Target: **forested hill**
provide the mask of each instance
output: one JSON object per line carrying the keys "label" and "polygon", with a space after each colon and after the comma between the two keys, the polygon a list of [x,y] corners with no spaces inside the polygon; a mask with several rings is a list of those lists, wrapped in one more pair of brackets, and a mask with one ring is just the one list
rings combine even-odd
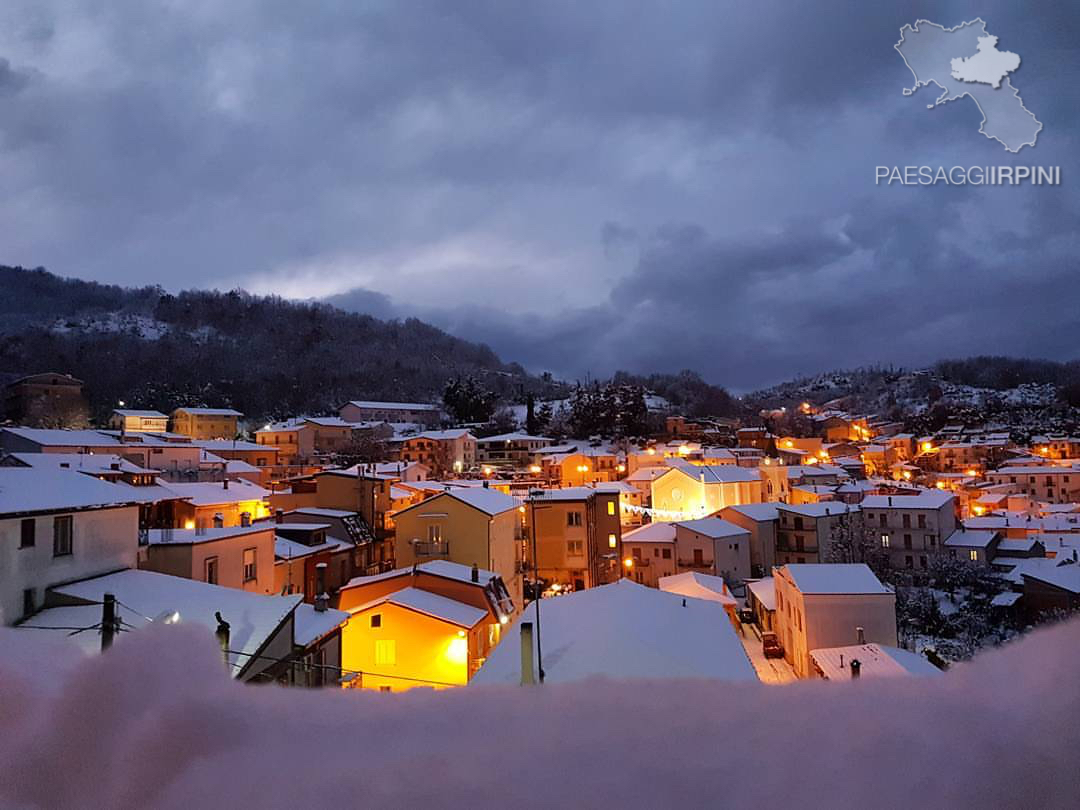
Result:
{"label": "forested hill", "polygon": [[490,348],[459,339],[418,320],[384,321],[317,303],[301,303],[239,292],[188,291],[173,295],[155,287],[132,289],[62,278],[40,269],[0,266],[0,378],[48,370],[69,373],[85,381],[94,413],[101,416],[123,399],[129,406],[168,410],[180,404],[228,405],[257,418],[332,411],[345,400],[356,398],[432,401],[440,396],[449,378],[474,374],[487,389],[508,397],[524,389],[543,395],[551,385],[527,375],[519,365],[503,363]]}

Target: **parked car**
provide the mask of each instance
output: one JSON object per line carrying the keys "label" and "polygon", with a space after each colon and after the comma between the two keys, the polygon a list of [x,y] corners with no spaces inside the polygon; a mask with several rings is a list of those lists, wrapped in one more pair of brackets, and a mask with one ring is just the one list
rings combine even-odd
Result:
{"label": "parked car", "polygon": [[784,651],[775,632],[764,632],[762,636],[763,653],[766,658],[783,658]]}

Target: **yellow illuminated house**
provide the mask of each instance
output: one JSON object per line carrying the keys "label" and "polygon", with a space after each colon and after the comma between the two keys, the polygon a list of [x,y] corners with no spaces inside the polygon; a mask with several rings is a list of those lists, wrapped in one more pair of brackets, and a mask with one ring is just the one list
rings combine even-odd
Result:
{"label": "yellow illuminated house", "polygon": [[362,673],[360,686],[383,691],[400,691],[419,686],[442,688],[465,685],[478,667],[477,661],[483,657],[482,645],[486,638],[485,611],[432,593],[414,588],[405,588],[356,608],[343,635],[342,664],[344,669]]}
{"label": "yellow illuminated house", "polygon": [[651,500],[654,520],[686,520],[708,516],[728,506],[762,502],[762,477],[757,469],[729,465],[705,466],[676,462],[674,466],[651,482]]}
{"label": "yellow illuminated house", "polygon": [[480,667],[500,639],[502,628],[514,617],[515,607],[503,582],[495,573],[442,560],[436,560],[350,581],[339,593],[339,607],[353,615],[342,637],[343,668],[362,673],[354,686],[398,692],[417,686],[443,688],[465,684]]}
{"label": "yellow illuminated house", "polygon": [[233,480],[220,482],[178,483],[159,481],[159,485],[177,498],[174,508],[178,528],[191,529],[213,527],[216,523],[223,527],[231,527],[247,525],[270,514],[267,499],[270,493],[261,487],[243,480]]}
{"label": "yellow illuminated house", "polygon": [[184,407],[175,409],[172,414],[172,431],[196,439],[206,439],[235,438],[238,432],[238,422],[243,414],[233,409]]}

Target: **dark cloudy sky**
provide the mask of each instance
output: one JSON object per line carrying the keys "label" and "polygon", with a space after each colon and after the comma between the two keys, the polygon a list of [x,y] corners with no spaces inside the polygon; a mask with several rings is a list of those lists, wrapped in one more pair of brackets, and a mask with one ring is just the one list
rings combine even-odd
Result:
{"label": "dark cloudy sky", "polygon": [[[60,274],[117,283],[234,288],[301,298],[333,296],[379,316],[419,315],[532,368],[570,375],[696,368],[712,380],[742,390],[804,372],[876,362],[910,364],[976,352],[1075,358],[1080,324],[1078,269],[1080,34],[1076,3],[910,3],[556,2],[257,2],[205,0],[123,2],[4,0],[0,11],[0,262],[45,266]],[[923,17],[951,26],[978,16],[1023,63],[1012,80],[1044,127],[1036,146],[1014,155],[977,132],[981,115],[967,99],[928,111],[935,87],[902,96],[915,81],[894,48],[901,26]],[[1061,188],[876,188],[874,166],[891,165],[1061,165]]]}

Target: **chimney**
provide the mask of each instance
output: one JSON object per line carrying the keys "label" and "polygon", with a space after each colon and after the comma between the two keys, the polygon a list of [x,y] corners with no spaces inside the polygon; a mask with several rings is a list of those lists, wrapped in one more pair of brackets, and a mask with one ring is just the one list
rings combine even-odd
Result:
{"label": "chimney", "polygon": [[839,666],[841,669],[844,668],[844,657],[842,653],[839,656]]}
{"label": "chimney", "polygon": [[283,509],[275,509],[275,523],[280,524],[284,522],[284,513]]}
{"label": "chimney", "polygon": [[228,491],[229,485],[229,481],[227,477],[223,478],[223,488]]}
{"label": "chimney", "polygon": [[893,505],[892,500],[892,495],[888,496],[888,505],[891,507]]}
{"label": "chimney", "polygon": [[483,488],[485,489],[489,489],[489,481],[484,479],[483,484]]}
{"label": "chimney", "polygon": [[860,626],[856,627],[857,637],[857,642],[860,646],[865,644],[865,637],[864,628]]}
{"label": "chimney", "polygon": [[214,514],[213,521],[213,527],[219,529],[224,527],[224,519],[222,513],[219,512]]}
{"label": "chimney", "polygon": [[851,679],[856,679],[860,677],[861,662],[857,659],[852,659],[850,662]]}
{"label": "chimney", "polygon": [[479,583],[479,574],[478,565],[474,562],[471,569],[471,582],[475,583]]}
{"label": "chimney", "polygon": [[535,683],[533,671],[533,626],[532,622],[521,622],[520,627],[521,682],[522,686],[531,685]]}
{"label": "chimney", "polygon": [[324,612],[328,609],[329,601],[329,596],[325,591],[325,575],[327,567],[327,563],[323,562],[316,565],[316,594],[314,600],[314,609],[318,612]]}
{"label": "chimney", "polygon": [[215,611],[215,618],[218,624],[216,629],[215,634],[219,643],[226,666],[229,664],[228,657],[228,653],[230,641],[230,626],[228,622],[224,620],[219,611]]}

